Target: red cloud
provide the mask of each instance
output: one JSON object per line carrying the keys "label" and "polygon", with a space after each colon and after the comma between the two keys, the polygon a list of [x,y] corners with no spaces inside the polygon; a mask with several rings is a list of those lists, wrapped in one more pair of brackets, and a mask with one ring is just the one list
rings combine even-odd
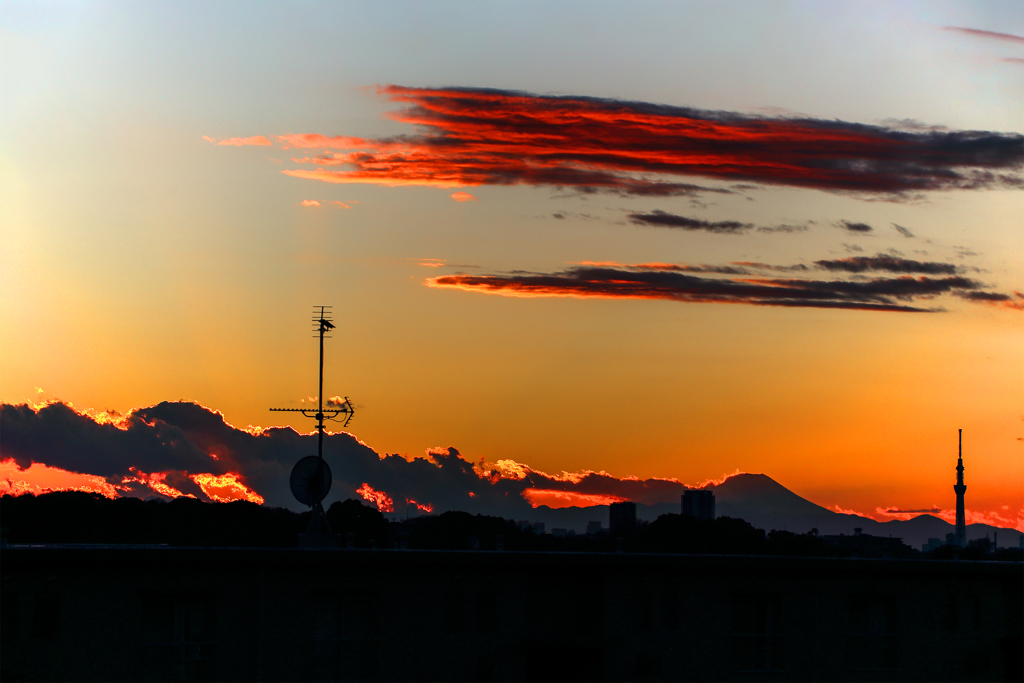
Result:
{"label": "red cloud", "polygon": [[303,200],[297,204],[304,207],[319,207],[323,205],[333,206],[334,208],[350,209],[351,205],[347,203],[340,201],[326,200],[322,202],[318,200]]}
{"label": "red cloud", "polygon": [[394,512],[393,499],[384,492],[375,490],[366,483],[364,483],[355,491],[366,500],[375,504],[381,512]]}
{"label": "red cloud", "polygon": [[[207,473],[194,474],[191,478],[210,499],[219,502],[229,502],[242,499],[258,504],[264,504],[264,498],[241,482],[238,475],[234,473],[229,473],[219,476]],[[174,491],[180,496],[180,492]]]}
{"label": "red cloud", "polygon": [[458,191],[450,195],[452,199],[457,202],[462,202],[477,201],[477,197],[471,194],[462,191]]}
{"label": "red cloud", "polygon": [[[726,190],[676,182],[670,177],[703,177],[726,181],[743,181],[894,196],[929,190],[1023,185],[1019,171],[1024,161],[1021,135],[974,131],[916,132],[838,121],[792,118],[769,118],[627,101],[581,97],[547,97],[498,90],[426,89],[386,86],[379,92],[408,107],[391,115],[396,120],[418,127],[421,134],[373,140],[312,134],[279,136],[283,144],[306,148],[339,148],[354,150],[295,160],[322,168],[285,170],[288,175],[327,182],[447,187],[521,184],[571,187],[582,191],[605,190],[641,195],[674,195]],[[323,166],[345,166],[347,170],[331,170]]]}
{"label": "red cloud", "polygon": [[298,148],[330,148],[351,149],[365,145],[366,141],[359,138],[340,136],[330,137],[318,134],[288,134],[275,137],[285,149],[293,147]]}
{"label": "red cloud", "polygon": [[857,511],[852,509],[845,509],[837,504],[833,506],[835,511],[841,514],[844,514],[858,516],[870,519],[872,519],[869,515]]}
{"label": "red cloud", "polygon": [[0,495],[20,495],[25,493],[40,494],[58,490],[75,490],[101,494],[109,498],[114,498],[118,496],[117,488],[100,476],[76,473],[38,463],[34,463],[23,469],[12,459],[0,460]]}
{"label": "red cloud", "polygon": [[446,177],[433,175],[429,169],[416,172],[411,172],[405,177],[380,175],[376,176],[370,175],[361,176],[350,172],[334,171],[316,169],[310,170],[297,169],[281,171],[286,175],[299,178],[317,180],[333,183],[358,183],[384,185],[392,187],[414,185],[444,188],[452,188],[471,184],[456,176]]}
{"label": "red cloud", "polygon": [[534,508],[543,505],[553,509],[569,507],[589,507],[599,505],[607,505],[625,500],[617,496],[597,494],[583,494],[567,491],[528,488],[523,491],[524,495]]}

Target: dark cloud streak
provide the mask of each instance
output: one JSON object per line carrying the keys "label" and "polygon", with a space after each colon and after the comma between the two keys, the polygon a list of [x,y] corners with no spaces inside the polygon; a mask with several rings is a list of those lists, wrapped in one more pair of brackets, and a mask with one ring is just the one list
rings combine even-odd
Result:
{"label": "dark cloud streak", "polygon": [[865,234],[873,231],[873,227],[865,223],[848,221],[849,220],[841,220],[836,223],[837,227],[842,228],[851,233],[858,233]]}
{"label": "dark cloud streak", "polygon": [[749,230],[754,226],[736,221],[709,221],[676,215],[660,210],[655,210],[649,213],[630,213],[628,217],[633,224],[641,225],[672,228],[693,231],[703,231],[722,234],[738,234]]}
{"label": "dark cloud streak", "polygon": [[814,262],[818,267],[828,271],[858,273],[873,271],[910,274],[917,273],[935,275],[951,275],[958,272],[957,265],[939,262],[924,262],[901,258],[885,254],[878,254],[874,256],[860,256],[831,260],[819,260]]}
{"label": "dark cloud streak", "polygon": [[938,310],[915,305],[919,300],[932,298],[939,295],[980,289],[979,282],[960,276],[937,278],[908,276],[850,281],[843,280],[773,279],[732,279],[701,277],[681,272],[679,268],[669,266],[657,269],[642,266],[596,267],[585,266],[548,274],[454,275],[427,279],[428,286],[516,296],[558,296],[582,298],[614,298],[659,299],[696,303],[723,303],[765,306],[835,308],[882,311],[925,312]]}
{"label": "dark cloud streak", "polygon": [[773,226],[764,226],[756,228],[760,232],[772,233],[776,232],[783,233],[791,233],[807,231],[808,230],[808,226],[804,224],[799,224],[795,225],[791,224],[781,224]]}
{"label": "dark cloud streak", "polygon": [[[632,212],[628,214],[629,221],[638,225],[679,229],[689,231],[702,231],[720,234],[742,234],[752,230],[755,226],[749,223],[733,220],[712,221],[673,214],[662,210],[654,210],[646,213]],[[780,224],[773,226],[761,226],[756,228],[757,232],[774,233],[789,233],[800,232],[808,230],[808,224]]]}

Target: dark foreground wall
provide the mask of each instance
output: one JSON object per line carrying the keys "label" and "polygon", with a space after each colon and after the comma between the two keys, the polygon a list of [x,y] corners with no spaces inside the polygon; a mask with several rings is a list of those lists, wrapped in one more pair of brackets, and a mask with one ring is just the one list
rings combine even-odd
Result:
{"label": "dark foreground wall", "polygon": [[782,680],[1021,680],[1024,627],[1024,571],[1019,563],[1000,563],[620,554],[338,550],[8,547],[2,551],[2,680],[25,680]]}

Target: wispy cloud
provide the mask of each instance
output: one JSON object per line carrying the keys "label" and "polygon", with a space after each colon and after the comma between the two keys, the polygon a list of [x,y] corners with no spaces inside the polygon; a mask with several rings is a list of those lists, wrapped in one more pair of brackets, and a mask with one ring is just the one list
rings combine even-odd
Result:
{"label": "wispy cloud", "polygon": [[839,220],[835,225],[847,231],[847,232],[865,234],[873,231],[873,227],[865,223],[845,220]]}
{"label": "wispy cloud", "polygon": [[457,202],[466,202],[477,201],[477,197],[471,194],[462,191],[458,191],[450,195],[452,199]]}
{"label": "wispy cloud", "polygon": [[715,233],[736,234],[750,230],[754,225],[731,220],[723,221],[710,221],[676,215],[660,210],[655,210],[649,213],[629,213],[629,220],[635,224],[680,229],[690,231],[703,231]]}
{"label": "wispy cloud", "polygon": [[771,233],[773,232],[784,233],[806,232],[809,228],[809,224],[780,224],[772,226],[761,226],[756,229],[760,232],[766,232]]}
{"label": "wispy cloud", "polygon": [[765,270],[775,272],[805,272],[811,269],[807,265],[803,264],[781,265],[762,263],[764,262],[744,261],[732,262],[737,266],[758,270]]}
{"label": "wispy cloud", "polygon": [[877,254],[873,256],[859,256],[830,260],[819,260],[814,262],[819,268],[830,271],[838,271],[856,273],[875,271],[897,273],[916,273],[936,275],[951,275],[958,272],[958,267],[953,264],[941,262],[925,262],[902,258],[886,254]]}
{"label": "wispy cloud", "polygon": [[852,509],[845,509],[837,504],[833,506],[835,512],[842,514],[858,516],[870,519],[872,518],[869,515]]}
{"label": "wispy cloud", "polygon": [[1020,36],[1012,34],[962,27],[955,27],[948,26],[942,28],[944,30],[986,39],[1023,44],[1024,44],[1024,36]]}
{"label": "wispy cloud", "polygon": [[263,136],[255,136],[243,138],[231,138],[223,139],[218,141],[214,138],[207,136],[203,136],[203,139],[211,143],[222,146],[270,146],[273,144],[270,140]]}
{"label": "wispy cloud", "polygon": [[905,515],[928,514],[942,513],[942,509],[937,507],[922,509],[913,509],[907,510],[894,507],[888,508],[876,508],[877,513],[885,515]]}
{"label": "wispy cloud", "polygon": [[326,136],[318,134],[287,134],[274,137],[284,149],[294,148],[307,149],[328,149],[332,148],[347,149],[364,145],[368,142],[360,138],[341,136]]}
{"label": "wispy cloud", "polygon": [[[690,231],[701,231],[722,234],[742,234],[755,229],[754,224],[733,220],[723,220],[713,221],[697,218],[673,214],[662,210],[654,210],[646,213],[638,212],[629,212],[627,218],[633,223],[638,225],[669,228]],[[756,227],[757,232],[774,233],[791,233],[807,231],[809,224],[778,224],[773,226],[760,226]],[[555,214],[555,218],[565,218],[564,214]]]}
{"label": "wispy cloud", "polygon": [[351,204],[342,201],[330,200],[306,200],[303,200],[298,203],[299,206],[308,207],[318,207],[325,206],[344,209],[351,209]]}
{"label": "wispy cloud", "polygon": [[738,263],[734,265],[698,265],[671,263],[661,263],[657,262],[633,264],[625,264],[609,261],[598,262],[590,261],[582,261],[572,265],[587,267],[599,267],[622,268],[640,272],[647,271],[708,273],[739,275],[750,274],[750,270],[744,268],[745,263]]}
{"label": "wispy cloud", "polygon": [[971,292],[964,292],[959,295],[963,298],[972,301],[1010,309],[1020,311],[1024,311],[1024,293],[1016,291],[1011,295],[996,292],[975,291]]}
{"label": "wispy cloud", "polygon": [[906,130],[892,127],[806,118],[760,117],[639,102],[572,96],[555,97],[488,89],[424,89],[390,86],[378,89],[384,96],[408,106],[390,115],[393,119],[419,127],[418,134],[375,139],[290,133],[276,138],[284,146],[344,150],[295,160],[318,168],[284,170],[290,176],[328,182],[449,187],[516,184],[563,187],[583,192],[609,191],[635,195],[692,195],[707,192],[734,192],[675,181],[671,176],[692,176],[732,182],[751,182],[898,198],[932,190],[1020,187],[1024,137],[1018,134],[981,131]]}
{"label": "wispy cloud", "polygon": [[904,237],[909,238],[914,238],[915,236],[912,231],[905,227],[894,223],[891,223],[892,227]]}

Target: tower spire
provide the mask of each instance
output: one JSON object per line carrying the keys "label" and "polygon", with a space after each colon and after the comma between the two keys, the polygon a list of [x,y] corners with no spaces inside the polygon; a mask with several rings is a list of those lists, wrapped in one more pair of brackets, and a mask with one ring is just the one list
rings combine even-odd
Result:
{"label": "tower spire", "polygon": [[956,536],[957,544],[961,547],[966,547],[966,536],[965,513],[964,495],[967,487],[964,483],[964,468],[962,458],[962,429],[959,429],[959,446],[957,470],[957,482],[954,486],[954,491],[957,497],[956,502]]}

